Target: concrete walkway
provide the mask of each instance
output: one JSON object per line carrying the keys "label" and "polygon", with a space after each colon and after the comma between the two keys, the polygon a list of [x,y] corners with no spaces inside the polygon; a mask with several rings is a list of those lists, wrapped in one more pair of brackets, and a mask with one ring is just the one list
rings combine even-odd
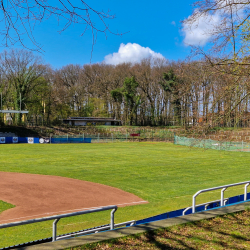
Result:
{"label": "concrete walkway", "polygon": [[220,208],[188,215],[167,219],[145,224],[140,225],[136,225],[131,227],[121,229],[117,229],[110,231],[97,233],[95,234],[84,236],[79,237],[66,240],[60,240],[55,242],[45,243],[38,245],[20,248],[17,249],[28,250],[56,250],[68,248],[83,245],[88,243],[92,243],[110,239],[122,237],[127,236],[132,234],[136,234],[151,230],[168,227],[173,225],[184,224],[184,223],[197,221],[205,219],[213,218],[220,215],[242,211],[249,207],[250,209],[250,202],[243,202],[236,205],[227,206]]}

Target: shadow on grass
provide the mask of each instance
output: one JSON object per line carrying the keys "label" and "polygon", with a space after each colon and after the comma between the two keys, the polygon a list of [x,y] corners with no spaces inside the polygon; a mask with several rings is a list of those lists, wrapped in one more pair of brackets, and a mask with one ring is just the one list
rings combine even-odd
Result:
{"label": "shadow on grass", "polygon": [[[166,250],[175,250],[180,249],[178,246],[178,248],[171,246],[169,246],[163,243],[159,242],[159,240],[157,240],[158,236],[154,231],[149,231],[144,234],[144,235],[150,243],[154,245],[155,247],[155,249]],[[194,250],[196,249],[187,245],[184,241],[175,239],[171,239],[177,242],[187,249]]]}

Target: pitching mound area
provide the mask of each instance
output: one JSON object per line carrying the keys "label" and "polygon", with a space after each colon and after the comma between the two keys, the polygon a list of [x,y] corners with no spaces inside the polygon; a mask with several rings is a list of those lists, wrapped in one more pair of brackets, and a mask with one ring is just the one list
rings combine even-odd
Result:
{"label": "pitching mound area", "polygon": [[67,213],[91,209],[98,207],[112,205],[125,206],[141,204],[147,202],[130,193],[120,190],[120,189],[100,184],[63,177],[32,174],[0,172],[0,200],[10,203],[17,207],[5,211],[0,214],[0,224],[36,218],[44,217],[57,214]]}

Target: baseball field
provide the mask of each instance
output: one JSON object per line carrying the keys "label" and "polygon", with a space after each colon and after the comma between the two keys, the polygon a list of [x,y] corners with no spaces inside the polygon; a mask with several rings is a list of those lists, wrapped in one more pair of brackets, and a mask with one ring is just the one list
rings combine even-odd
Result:
{"label": "baseball field", "polygon": [[[129,143],[72,144],[36,144],[30,145],[26,144],[0,145],[0,224],[31,218],[42,217],[67,211],[73,211],[106,205],[121,205],[115,215],[115,223],[140,219],[191,205],[191,198],[194,193],[201,189],[249,180],[249,168],[250,156],[248,152],[230,152],[176,146],[171,143],[157,143],[141,142]],[[52,231],[51,227],[52,221],[0,230],[0,248],[41,238],[51,237]],[[66,233],[109,223],[109,211],[99,213],[79,216],[62,219],[58,224],[58,234]],[[220,193],[216,191],[205,194],[198,198],[198,203],[220,198]],[[238,186],[227,190],[224,197],[227,197],[243,193],[243,187]]]}

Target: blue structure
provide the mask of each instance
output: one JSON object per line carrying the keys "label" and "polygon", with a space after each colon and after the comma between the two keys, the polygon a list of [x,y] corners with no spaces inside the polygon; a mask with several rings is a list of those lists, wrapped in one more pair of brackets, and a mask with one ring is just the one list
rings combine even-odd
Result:
{"label": "blue structure", "polygon": [[[3,137],[5,138],[5,142],[0,144],[20,143],[36,143],[34,144],[42,143],[38,140],[40,140],[40,138],[34,137]],[[49,138],[48,141],[48,143],[91,143],[91,138],[51,138],[51,142]],[[17,142],[13,142],[13,138],[17,138]],[[43,143],[45,143],[44,141]],[[29,141],[30,139],[30,142]]]}

